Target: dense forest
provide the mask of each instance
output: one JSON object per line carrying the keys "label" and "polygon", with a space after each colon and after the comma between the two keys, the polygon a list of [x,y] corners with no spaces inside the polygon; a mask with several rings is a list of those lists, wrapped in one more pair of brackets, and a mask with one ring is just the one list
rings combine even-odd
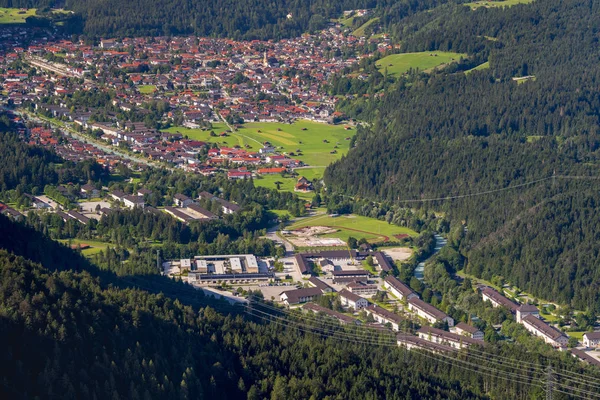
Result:
{"label": "dense forest", "polygon": [[394,5],[396,11],[404,15],[435,6],[442,2],[435,0],[428,0],[423,2],[386,0],[312,0],[308,1],[296,0],[280,0],[276,1],[254,0],[245,1],[227,0],[162,0],[158,8],[153,0],[122,1],[118,0],[0,0],[0,7],[64,7],[75,12],[79,19],[73,18],[68,22],[78,29],[83,27],[83,33],[91,37],[138,36],[151,36],[194,34],[202,36],[223,36],[239,39],[276,39],[299,36],[308,31],[312,32],[325,28],[330,18],[338,18],[344,10],[382,8]]}
{"label": "dense forest", "polygon": [[[383,341],[375,346],[376,335],[359,342],[341,328],[333,328],[322,322],[304,321],[303,329],[266,322],[239,309],[205,297],[198,291],[164,277],[118,277],[107,271],[101,271],[76,252],[49,239],[38,232],[0,216],[0,339],[3,345],[0,368],[0,397],[17,399],[40,398],[140,399],[163,398],[333,399],[424,399],[540,398],[544,394],[538,385],[528,385],[527,380],[539,381],[542,377],[526,369],[519,373],[522,379],[505,380],[502,374],[470,370],[460,363],[449,363],[442,358],[416,352],[407,352]],[[551,362],[556,367],[578,373],[594,374],[566,354],[548,350],[545,357],[531,346],[507,345],[491,351],[496,355],[514,360],[542,363]],[[326,339],[317,334],[324,326],[332,334]],[[567,398],[556,392],[556,398]]]}
{"label": "dense forest", "polygon": [[[449,50],[468,53],[470,57],[489,56],[490,68],[465,74],[451,69],[430,74],[414,71],[395,80],[380,100],[362,100],[345,104],[347,113],[372,121],[371,128],[358,130],[353,151],[326,171],[325,180],[330,189],[390,203],[445,212],[454,225],[464,224],[465,228],[460,246],[468,272],[487,279],[500,275],[536,296],[567,303],[582,309],[600,309],[597,252],[594,248],[598,232],[598,181],[592,178],[598,175],[600,104],[597,83],[600,79],[597,61],[600,56],[597,31],[600,22],[599,3],[577,0],[540,2],[503,9],[480,9],[473,11],[466,7],[445,6],[401,20],[393,31],[402,42],[403,51]],[[518,186],[514,189],[473,196],[464,195]],[[427,200],[456,196],[460,197],[444,201]],[[513,77],[530,77],[518,83]]]}

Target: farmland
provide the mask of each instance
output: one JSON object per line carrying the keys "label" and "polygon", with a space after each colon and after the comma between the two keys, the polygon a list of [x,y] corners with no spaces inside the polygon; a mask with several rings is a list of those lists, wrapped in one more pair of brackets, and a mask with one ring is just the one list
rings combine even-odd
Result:
{"label": "farmland", "polygon": [[31,9],[23,10],[15,8],[0,8],[0,24],[17,24],[24,23],[27,17],[35,15],[37,9]]}
{"label": "farmland", "polygon": [[326,234],[321,237],[339,238],[345,241],[351,236],[357,238],[364,238],[371,242],[380,242],[389,240],[394,241],[394,236],[406,234],[416,237],[417,233],[408,228],[398,226],[389,224],[387,222],[372,218],[353,215],[345,215],[336,217],[332,217],[328,215],[319,215],[319,216],[303,219],[291,225],[287,229],[292,230],[304,227],[317,226],[321,226],[332,227],[338,229],[337,233]]}
{"label": "farmland", "polygon": [[510,7],[519,4],[527,4],[533,2],[533,0],[505,0],[503,1],[476,1],[468,3],[464,3],[464,5],[469,7],[474,10],[481,7],[491,8],[506,7]]}
{"label": "farmland", "polygon": [[[82,248],[81,252],[84,256],[89,257],[99,253],[100,251],[104,251],[107,247],[114,247],[114,245],[105,242],[93,240],[81,239],[70,239],[70,245],[77,249],[80,245]],[[69,240],[61,240],[62,244],[69,245]]]}
{"label": "farmland", "polygon": [[[278,174],[274,175],[266,175],[259,178],[254,178],[254,185],[258,187],[264,187],[272,189],[277,189],[277,185],[276,182],[281,182],[278,190],[283,191],[294,192],[294,187],[297,181],[297,178],[286,176],[285,178]],[[304,193],[300,192],[296,192],[299,198],[306,200],[311,200],[314,195],[313,192]]]}
{"label": "farmland", "polygon": [[[210,137],[210,130],[190,129],[183,127],[173,127],[165,131],[173,133],[178,132],[192,139],[218,143],[225,146],[248,145],[252,150],[257,151],[262,147],[264,142],[269,142],[281,152],[296,154],[299,149],[302,155],[295,155],[290,157],[298,159],[311,166],[324,167],[338,159],[349,150],[349,141],[344,139],[353,135],[355,130],[348,131],[342,125],[331,125],[306,121],[298,121],[292,124],[278,123],[263,123],[255,122],[244,124],[243,127],[225,137]],[[213,131],[218,134],[228,129],[224,124],[213,124]],[[330,153],[335,150],[335,154]]]}
{"label": "farmland", "polygon": [[436,52],[422,52],[414,53],[392,54],[377,61],[376,64],[382,73],[386,67],[389,75],[400,75],[412,69],[418,69],[422,71],[426,71],[446,64],[458,61],[461,57],[465,57],[468,55],[459,53],[435,51]]}
{"label": "farmland", "polygon": [[476,70],[480,70],[489,69],[490,65],[489,66],[489,61],[487,62],[485,62],[469,70],[465,71],[465,74],[469,74],[471,72]]}

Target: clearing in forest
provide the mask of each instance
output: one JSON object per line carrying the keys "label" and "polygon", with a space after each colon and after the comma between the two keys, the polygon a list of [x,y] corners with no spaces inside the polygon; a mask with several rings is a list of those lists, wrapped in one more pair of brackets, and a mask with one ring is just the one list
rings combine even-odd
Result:
{"label": "clearing in forest", "polygon": [[393,54],[385,57],[377,61],[376,64],[382,74],[387,67],[388,75],[400,75],[412,69],[418,69],[424,71],[454,62],[458,62],[462,56],[463,59],[468,55],[458,53],[437,51],[427,52]]}

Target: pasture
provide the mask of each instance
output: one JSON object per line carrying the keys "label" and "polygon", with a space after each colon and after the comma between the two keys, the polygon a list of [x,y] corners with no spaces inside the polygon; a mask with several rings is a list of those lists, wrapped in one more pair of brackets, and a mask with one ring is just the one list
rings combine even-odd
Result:
{"label": "pasture", "polygon": [[482,7],[491,8],[506,7],[510,7],[519,4],[527,4],[533,2],[533,0],[504,0],[502,1],[476,1],[468,3],[464,3],[464,5],[469,7],[473,10]]}
{"label": "pasture", "polygon": [[[192,139],[217,143],[222,146],[233,146],[238,145],[257,152],[266,142],[270,142],[272,146],[276,147],[278,152],[287,153],[291,157],[300,160],[313,167],[326,167],[349,151],[349,138],[354,135],[356,129],[346,130],[343,125],[332,125],[307,121],[297,121],[292,124],[281,123],[257,122],[246,123],[235,132],[228,132],[226,137],[210,137],[210,130],[190,129],[183,127],[171,127],[165,131],[173,133],[178,132]],[[227,130],[226,124],[215,123],[212,130],[218,135]]]}
{"label": "pasture", "polygon": [[283,177],[279,174],[274,175],[265,175],[259,178],[254,178],[254,185],[257,187],[263,187],[271,189],[277,189],[277,185],[276,182],[280,182],[279,191],[293,192],[298,195],[298,197],[304,200],[311,201],[314,195],[314,192],[302,193],[304,192],[294,192],[294,188],[297,181],[297,178],[287,176]]}
{"label": "pasture", "polygon": [[[109,243],[95,240],[79,239],[71,239],[70,241],[73,248],[77,249],[78,246],[85,247],[85,245],[90,246],[81,250],[82,255],[89,258],[101,251],[105,251],[107,247],[114,247],[114,245]],[[59,241],[68,246],[69,244],[69,240],[61,240]]]}
{"label": "pasture", "polygon": [[373,18],[368,21],[355,30],[352,34],[353,36],[360,37],[365,36],[365,32],[366,28],[375,23],[379,21],[379,18]]}
{"label": "pasture", "polygon": [[378,242],[393,241],[398,240],[393,236],[406,234],[414,237],[418,234],[411,229],[390,224],[384,221],[372,218],[354,215],[343,215],[336,217],[332,217],[328,215],[320,215],[318,216],[302,219],[288,227],[286,229],[292,230],[304,227],[319,226],[331,227],[337,229],[338,232],[322,235],[322,237],[338,238],[342,240],[347,241],[349,237],[364,238],[373,243]]}
{"label": "pasture", "polygon": [[489,61],[487,61],[469,70],[465,71],[465,74],[468,74],[472,72],[472,71],[488,69],[490,68]]}
{"label": "pasture", "polygon": [[459,53],[436,51],[431,52],[423,52],[411,53],[393,54],[385,57],[377,61],[376,64],[382,74],[386,67],[389,75],[400,75],[412,69],[418,69],[425,72],[437,67],[458,61],[461,57],[465,58],[468,55]]}
{"label": "pasture", "polygon": [[25,23],[26,17],[32,16],[36,14],[36,9],[32,8],[32,9],[5,8],[4,8],[0,8],[0,24],[20,24]]}

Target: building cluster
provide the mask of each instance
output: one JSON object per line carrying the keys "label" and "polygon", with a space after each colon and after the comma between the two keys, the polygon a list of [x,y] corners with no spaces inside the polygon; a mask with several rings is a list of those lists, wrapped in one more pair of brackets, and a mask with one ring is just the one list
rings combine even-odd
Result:
{"label": "building cluster", "polygon": [[216,284],[224,282],[232,284],[248,284],[267,281],[273,278],[273,272],[255,256],[250,254],[244,254],[240,255],[229,255],[197,256],[192,259],[181,259],[162,262],[162,269],[165,274],[170,275],[178,274],[187,276],[187,281],[191,283],[203,285]]}
{"label": "building cluster", "polygon": [[[149,104],[164,104],[159,113],[162,124],[170,122],[182,127],[211,129],[211,123],[227,121],[231,127],[243,122],[290,122],[301,119],[323,122],[336,122],[342,115],[335,112],[336,97],[329,95],[326,87],[331,77],[376,52],[390,49],[387,37],[369,39],[353,37],[337,25],[312,35],[277,41],[239,41],[213,38],[175,37],[105,39],[94,45],[47,36],[29,37],[27,41],[11,40],[14,45],[0,60],[5,102],[15,106],[34,104],[39,111],[91,131],[115,146],[125,144],[133,150],[150,158],[171,163],[188,170],[210,174],[219,169],[241,166],[263,167],[265,174],[273,173],[269,168],[289,170],[302,164],[298,160],[276,152],[267,142],[257,154],[244,149],[216,148],[200,163],[198,155],[208,144],[184,138],[185,128],[179,133],[162,132],[138,121],[151,112]],[[110,110],[105,103],[97,106],[87,102],[79,104],[65,101],[83,93],[102,93],[110,97]],[[233,179],[247,176],[247,172],[231,170],[230,175]],[[37,72],[18,68],[17,60],[23,61]],[[225,131],[215,135],[228,135]]]}

